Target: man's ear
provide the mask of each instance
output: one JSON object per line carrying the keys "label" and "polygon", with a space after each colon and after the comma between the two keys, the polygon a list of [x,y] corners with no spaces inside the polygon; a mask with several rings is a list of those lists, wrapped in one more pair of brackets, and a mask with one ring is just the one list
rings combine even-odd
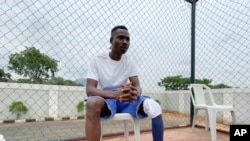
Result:
{"label": "man's ear", "polygon": [[111,36],[110,41],[111,45],[112,43],[113,38]]}

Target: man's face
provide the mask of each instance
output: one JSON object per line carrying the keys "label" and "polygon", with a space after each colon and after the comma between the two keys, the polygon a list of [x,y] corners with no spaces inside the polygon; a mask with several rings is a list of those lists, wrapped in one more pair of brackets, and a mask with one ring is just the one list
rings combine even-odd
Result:
{"label": "man's face", "polygon": [[113,35],[112,40],[111,38],[112,50],[113,51],[116,53],[121,54],[125,54],[127,51],[129,47],[130,43],[130,39],[128,31],[124,29],[117,29]]}

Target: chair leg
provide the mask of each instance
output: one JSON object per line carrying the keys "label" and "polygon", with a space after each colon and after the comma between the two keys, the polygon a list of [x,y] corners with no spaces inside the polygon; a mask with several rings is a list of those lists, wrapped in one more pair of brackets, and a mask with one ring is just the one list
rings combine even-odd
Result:
{"label": "chair leg", "polygon": [[134,119],[134,131],[135,141],[140,141],[140,120],[138,119]]}
{"label": "chair leg", "polygon": [[129,136],[128,125],[128,120],[124,120],[124,131],[125,141],[128,141],[129,140]]}
{"label": "chair leg", "polygon": [[205,124],[205,130],[208,131],[209,127],[209,121],[208,110],[205,110],[206,115],[205,118],[205,122],[206,126]]}
{"label": "chair leg", "polygon": [[192,126],[192,132],[194,129],[196,118],[196,114],[197,116],[198,110],[196,109],[194,109],[194,112]]}
{"label": "chair leg", "polygon": [[206,110],[208,110],[209,118],[209,126],[210,124],[209,128],[210,126],[211,141],[216,141],[216,116],[217,110],[215,108],[211,107]]}
{"label": "chair leg", "polygon": [[[115,116],[110,120],[122,120],[124,124],[124,131],[125,141],[128,141],[129,140],[129,136],[128,121],[132,121],[134,126],[134,131],[135,141],[140,141],[140,119],[133,118],[131,115],[124,113],[120,113],[122,114],[115,114]],[[100,141],[102,140],[102,122],[101,125],[101,132]]]}
{"label": "chair leg", "polygon": [[231,113],[232,119],[232,123],[235,124],[236,124],[236,120],[234,111],[230,111]]}

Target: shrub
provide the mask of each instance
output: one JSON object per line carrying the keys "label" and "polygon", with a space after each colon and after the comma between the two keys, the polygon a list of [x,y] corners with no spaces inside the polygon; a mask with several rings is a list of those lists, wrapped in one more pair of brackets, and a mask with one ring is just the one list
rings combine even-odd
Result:
{"label": "shrub", "polygon": [[161,103],[159,99],[154,100],[160,105],[161,105]]}
{"label": "shrub", "polygon": [[84,110],[85,104],[84,106],[84,101],[80,101],[77,106],[77,111],[82,114],[83,117]]}
{"label": "shrub", "polygon": [[14,103],[13,101],[9,107],[9,112],[13,113],[11,114],[16,114],[16,119],[19,119],[20,115],[23,114],[27,113],[28,109],[23,103],[24,102],[18,101],[14,101]]}

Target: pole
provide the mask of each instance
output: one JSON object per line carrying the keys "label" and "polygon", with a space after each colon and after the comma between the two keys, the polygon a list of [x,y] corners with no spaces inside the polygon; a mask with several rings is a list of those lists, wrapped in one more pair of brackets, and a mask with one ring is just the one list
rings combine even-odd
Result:
{"label": "pole", "polygon": [[[191,83],[195,83],[195,16],[196,2],[199,0],[185,0],[188,2],[192,4],[191,19]],[[190,102],[191,100],[190,105],[190,124],[192,125],[194,113],[194,107],[191,99]]]}

